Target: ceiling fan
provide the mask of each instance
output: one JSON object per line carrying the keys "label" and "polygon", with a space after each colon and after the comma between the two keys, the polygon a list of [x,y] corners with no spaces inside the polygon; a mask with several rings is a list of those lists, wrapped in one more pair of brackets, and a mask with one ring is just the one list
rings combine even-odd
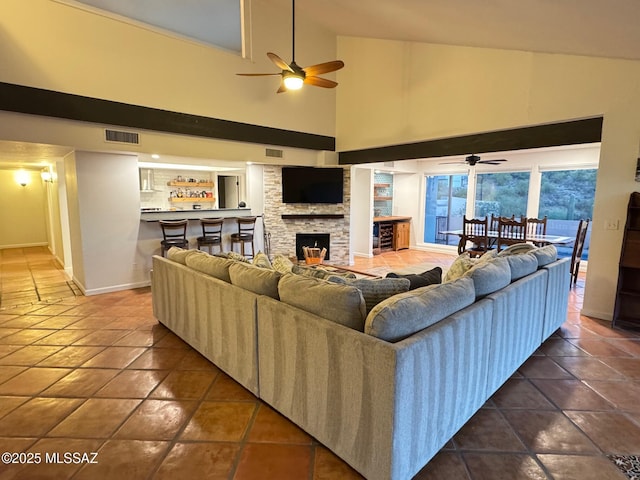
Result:
{"label": "ceiling fan", "polygon": [[466,157],[464,162],[443,162],[440,164],[467,164],[470,166],[474,166],[477,164],[482,164],[497,165],[508,160],[504,159],[499,159],[481,160],[480,156],[473,154]]}
{"label": "ceiling fan", "polygon": [[334,81],[319,77],[317,75],[336,71],[344,67],[344,63],[339,60],[331,61],[302,68],[295,63],[295,0],[292,0],[292,60],[288,65],[284,60],[274,53],[268,52],[267,55],[276,66],[282,70],[280,73],[238,73],[239,76],[282,76],[282,81],[277,93],[281,93],[290,90],[300,89],[304,84],[327,88],[334,88],[339,84]]}

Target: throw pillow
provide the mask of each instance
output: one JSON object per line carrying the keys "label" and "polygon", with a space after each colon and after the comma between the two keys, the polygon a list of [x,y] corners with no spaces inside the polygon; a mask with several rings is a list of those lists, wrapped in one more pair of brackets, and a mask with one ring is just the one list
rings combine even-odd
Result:
{"label": "throw pillow", "polygon": [[408,279],[410,283],[409,290],[413,290],[422,287],[434,284],[438,284],[442,282],[442,267],[437,267],[418,274],[398,274],[390,271],[386,276],[386,278],[403,278]]}
{"label": "throw pillow", "polygon": [[280,273],[274,270],[266,269],[240,262],[234,262],[229,268],[229,274],[232,284],[244,289],[260,295],[265,295],[277,300],[279,299],[278,290],[278,284],[281,277]]}
{"label": "throw pillow", "polygon": [[463,276],[465,272],[475,265],[478,260],[479,259],[471,258],[468,252],[462,252],[454,261],[447,272],[442,282],[443,283],[447,283],[455,280]]}
{"label": "throw pillow", "polygon": [[472,304],[475,300],[474,282],[469,278],[463,278],[444,284],[435,284],[391,297],[375,306],[367,317],[364,332],[390,342],[397,342],[438,322],[458,311]]}
{"label": "throw pillow", "polygon": [[244,256],[236,252],[232,251],[228,252],[224,252],[216,253],[215,256],[216,256],[233,260],[246,263],[251,263],[249,259],[248,259]]}
{"label": "throw pillow", "polygon": [[273,269],[272,264],[267,255],[259,250],[254,256],[252,264],[262,268]]}
{"label": "throw pillow", "polygon": [[528,253],[537,248],[529,243],[519,243],[517,244],[511,245],[506,248],[498,253],[498,256],[516,255],[521,254]]}
{"label": "throw pillow", "polygon": [[287,274],[282,277],[278,285],[278,290],[281,301],[328,320],[363,332],[366,315],[366,307],[362,294],[359,289],[351,285],[340,285],[323,280],[295,274]]}
{"label": "throw pillow", "polygon": [[272,264],[273,269],[283,274],[290,273],[293,266],[293,262],[287,257],[281,254],[276,254],[273,259]]}
{"label": "throw pillow", "polygon": [[350,272],[344,273],[340,273],[332,271],[325,270],[321,268],[315,268],[299,265],[293,265],[291,272],[296,274],[322,279],[327,279],[333,276],[340,276],[349,279],[355,279],[356,275]]}
{"label": "throw pillow", "polygon": [[403,278],[381,278],[377,279],[361,279],[351,280],[348,284],[356,287],[361,291],[365,301],[367,314],[380,302],[394,295],[409,291],[410,287],[410,280]]}
{"label": "throw pillow", "polygon": [[183,265],[186,265],[186,260],[188,256],[200,254],[206,254],[206,252],[200,250],[188,249],[183,249],[179,247],[171,247],[167,252],[167,259],[174,261]]}
{"label": "throw pillow", "polygon": [[536,257],[538,261],[538,267],[542,267],[557,260],[557,249],[554,245],[550,244],[543,247],[533,249],[532,252]]}

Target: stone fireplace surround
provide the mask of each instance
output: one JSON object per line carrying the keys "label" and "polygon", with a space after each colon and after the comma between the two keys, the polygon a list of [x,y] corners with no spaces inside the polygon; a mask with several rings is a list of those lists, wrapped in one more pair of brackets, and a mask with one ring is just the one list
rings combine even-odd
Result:
{"label": "stone fireplace surround", "polygon": [[296,234],[330,233],[330,251],[332,264],[349,265],[350,231],[350,169],[344,169],[344,180],[343,203],[339,204],[283,204],[282,199],[281,166],[271,165],[265,165],[263,170],[264,188],[264,215],[266,231],[270,234],[270,253],[272,258],[275,254],[282,254],[288,257],[296,257]]}

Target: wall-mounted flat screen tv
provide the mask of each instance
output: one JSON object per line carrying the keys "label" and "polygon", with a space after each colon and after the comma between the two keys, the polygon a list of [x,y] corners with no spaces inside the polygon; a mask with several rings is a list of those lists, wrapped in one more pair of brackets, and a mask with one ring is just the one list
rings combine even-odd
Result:
{"label": "wall-mounted flat screen tv", "polygon": [[343,203],[343,168],[295,167],[282,167],[282,189],[283,193],[282,198],[283,203],[317,203],[334,204]]}

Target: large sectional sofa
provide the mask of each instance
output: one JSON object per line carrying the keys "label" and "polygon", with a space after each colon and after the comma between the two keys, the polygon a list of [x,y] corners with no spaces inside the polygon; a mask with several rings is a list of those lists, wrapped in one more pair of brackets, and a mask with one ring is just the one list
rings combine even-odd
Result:
{"label": "large sectional sofa", "polygon": [[158,320],[253,393],[305,430],[369,479],[410,479],[422,468],[516,370],[566,319],[569,284],[569,260],[557,258],[555,247],[535,248],[525,244],[475,260],[461,255],[445,275],[444,282],[394,294],[374,305],[368,303],[371,283],[349,279],[320,279],[302,274],[260,267],[195,251],[171,251],[168,258],[154,256],[152,276],[153,311]]}

